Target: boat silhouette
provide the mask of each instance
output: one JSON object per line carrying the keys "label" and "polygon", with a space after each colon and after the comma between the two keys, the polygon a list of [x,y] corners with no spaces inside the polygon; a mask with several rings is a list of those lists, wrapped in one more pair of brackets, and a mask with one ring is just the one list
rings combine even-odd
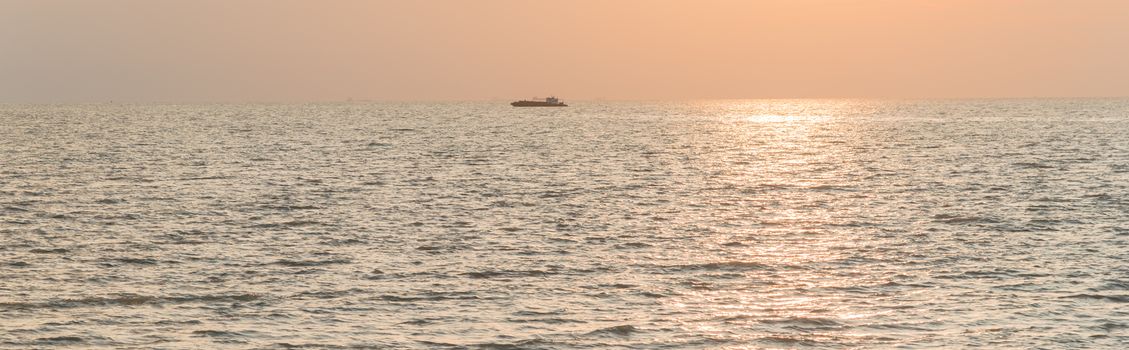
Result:
{"label": "boat silhouette", "polygon": [[569,106],[557,98],[551,96],[542,100],[537,99],[531,100],[522,100],[511,103],[511,106],[518,107],[565,107]]}

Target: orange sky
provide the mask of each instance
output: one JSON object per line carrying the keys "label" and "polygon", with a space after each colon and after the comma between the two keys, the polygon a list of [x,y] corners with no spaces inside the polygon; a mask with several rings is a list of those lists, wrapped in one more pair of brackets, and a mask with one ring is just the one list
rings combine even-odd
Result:
{"label": "orange sky", "polygon": [[355,99],[399,100],[508,99],[553,94],[572,99],[658,99],[812,97],[1028,97],[1129,96],[1129,1],[660,1],[586,0],[538,1],[193,0],[175,1],[0,0],[0,102],[167,101],[307,101]]}

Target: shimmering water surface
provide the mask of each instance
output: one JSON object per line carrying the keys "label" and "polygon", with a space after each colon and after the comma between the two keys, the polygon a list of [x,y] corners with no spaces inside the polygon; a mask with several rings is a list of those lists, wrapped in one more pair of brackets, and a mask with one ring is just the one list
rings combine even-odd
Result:
{"label": "shimmering water surface", "polygon": [[634,349],[975,347],[998,348],[1126,348],[1129,338],[1129,100],[814,101],[627,103],[573,102],[569,108],[511,108],[503,102],[377,104],[0,106],[0,348],[343,348]]}

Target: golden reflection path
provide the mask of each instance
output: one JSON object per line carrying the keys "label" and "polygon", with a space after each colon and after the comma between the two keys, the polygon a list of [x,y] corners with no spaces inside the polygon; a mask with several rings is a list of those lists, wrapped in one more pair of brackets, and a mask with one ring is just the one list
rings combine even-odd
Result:
{"label": "golden reflection path", "polygon": [[718,271],[719,280],[669,301],[669,306],[685,310],[685,315],[697,315],[680,321],[684,330],[745,343],[752,341],[765,345],[778,344],[785,348],[808,343],[821,343],[830,339],[857,339],[860,343],[876,335],[843,326],[843,322],[860,323],[871,317],[890,312],[867,312],[854,301],[846,302],[844,290],[884,283],[885,278],[872,272],[850,267],[852,257],[846,252],[863,243],[832,227],[848,224],[861,207],[836,207],[836,197],[854,195],[848,191],[851,179],[844,172],[855,157],[846,140],[857,136],[841,122],[851,113],[865,113],[868,103],[828,103],[816,101],[739,101],[703,103],[697,107],[714,110],[714,122],[724,126],[717,137],[725,138],[730,148],[702,153],[697,161],[707,173],[720,175],[709,180],[723,183],[730,193],[721,193],[748,204],[739,224],[721,228],[732,234],[715,235],[713,244],[726,245],[738,240],[746,241],[744,249],[707,252],[684,252],[681,258],[712,266],[750,267]]}

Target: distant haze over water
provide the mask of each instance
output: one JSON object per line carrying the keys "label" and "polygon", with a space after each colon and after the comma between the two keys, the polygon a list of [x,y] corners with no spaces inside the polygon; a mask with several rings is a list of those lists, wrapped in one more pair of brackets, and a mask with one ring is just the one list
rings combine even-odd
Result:
{"label": "distant haze over water", "polygon": [[1129,0],[1028,1],[988,0],[907,1],[739,0],[664,1],[634,0],[525,1],[521,0],[449,1],[138,0],[52,1],[7,0],[0,3],[0,103],[147,102],[292,102],[362,100],[476,100],[554,94],[568,99],[653,100],[708,98],[940,98],[1129,96]]}
{"label": "distant haze over water", "polygon": [[201,349],[519,348],[524,349],[696,348],[1122,348],[1129,342],[1129,116],[1129,99],[1053,100],[744,100],[669,102],[571,102],[568,108],[512,108],[504,102],[160,105],[156,104],[0,105],[0,348]]}

